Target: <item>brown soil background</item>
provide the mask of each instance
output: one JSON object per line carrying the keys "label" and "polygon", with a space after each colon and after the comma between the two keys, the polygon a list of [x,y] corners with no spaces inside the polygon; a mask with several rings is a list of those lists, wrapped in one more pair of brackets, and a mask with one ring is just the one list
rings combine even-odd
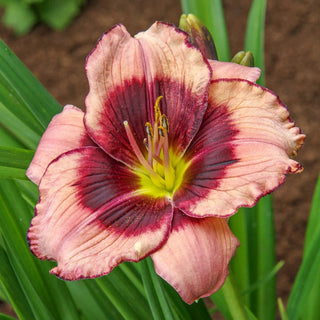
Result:
{"label": "brown soil background", "polygon": [[[303,165],[305,169],[301,175],[288,177],[286,183],[274,193],[277,249],[277,260],[285,260],[285,265],[278,274],[278,294],[286,302],[301,261],[304,237],[312,196],[320,166],[320,141],[319,137],[320,115],[319,95],[320,81],[320,12],[318,0],[269,0],[267,7],[265,42],[266,83],[268,88],[276,92],[288,107],[292,117],[308,137],[297,158]],[[181,11],[179,0],[130,0],[105,1],[101,0],[88,0],[81,13],[64,32],[56,32],[43,25],[37,26],[28,34],[22,37],[15,37],[13,33],[0,25],[0,36],[35,75],[54,97],[63,105],[69,103],[83,107],[88,88],[84,70],[85,57],[92,49],[98,38],[113,25],[120,22],[124,24],[132,34],[147,29],[156,19],[178,24]],[[251,1],[247,0],[232,1],[232,0],[223,1],[230,40],[232,54],[243,49],[243,43],[246,21]]]}

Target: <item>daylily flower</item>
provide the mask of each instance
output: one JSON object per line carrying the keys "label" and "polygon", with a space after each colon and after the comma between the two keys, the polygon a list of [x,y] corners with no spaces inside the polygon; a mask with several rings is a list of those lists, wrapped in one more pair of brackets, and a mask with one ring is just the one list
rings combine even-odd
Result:
{"label": "daylily flower", "polygon": [[228,264],[240,243],[229,229],[227,220],[241,206],[253,206],[261,196],[268,194],[284,182],[285,174],[301,172],[301,165],[290,158],[302,145],[304,136],[291,120],[288,111],[275,94],[255,84],[260,73],[259,69],[215,61],[207,60],[201,52],[189,43],[187,34],[168,24],[157,22],[146,31],[131,37],[123,25],[116,25],[101,38],[87,60],[86,69],[90,90],[85,102],[86,112],[69,105],[52,120],[42,138],[26,175],[39,186],[40,198],[28,234],[31,251],[39,258],[57,260],[57,266],[50,272],[65,280],[97,277],[107,274],[123,261],[138,261],[148,256],[152,257],[156,272],[173,286],[188,304],[221,288],[228,273]]}

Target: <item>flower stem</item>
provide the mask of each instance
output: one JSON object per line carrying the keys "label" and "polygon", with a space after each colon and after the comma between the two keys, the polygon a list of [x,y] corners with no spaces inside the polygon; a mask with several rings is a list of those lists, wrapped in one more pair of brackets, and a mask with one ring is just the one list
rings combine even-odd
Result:
{"label": "flower stem", "polygon": [[248,320],[250,319],[241,300],[240,296],[237,289],[234,285],[232,274],[229,274],[222,288],[221,287],[222,295],[223,295],[229,311],[233,319],[242,320]]}

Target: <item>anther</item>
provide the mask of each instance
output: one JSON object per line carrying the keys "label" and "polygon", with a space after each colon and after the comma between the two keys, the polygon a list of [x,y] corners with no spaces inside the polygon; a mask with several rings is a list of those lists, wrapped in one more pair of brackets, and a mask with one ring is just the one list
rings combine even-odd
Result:
{"label": "anther", "polygon": [[169,125],[168,120],[166,116],[167,115],[162,115],[161,118],[161,123],[163,128],[166,129],[167,132],[169,132]]}
{"label": "anther", "polygon": [[159,133],[161,137],[165,137],[165,136],[164,132],[165,128],[161,126],[159,126],[158,129]]}
{"label": "anther", "polygon": [[161,116],[161,112],[159,107],[160,101],[163,97],[164,96],[159,96],[156,100],[154,107],[155,113],[155,123],[157,124],[159,121]]}
{"label": "anther", "polygon": [[148,121],[145,125],[146,129],[146,131],[148,135],[149,136],[153,137],[153,130],[151,125]]}

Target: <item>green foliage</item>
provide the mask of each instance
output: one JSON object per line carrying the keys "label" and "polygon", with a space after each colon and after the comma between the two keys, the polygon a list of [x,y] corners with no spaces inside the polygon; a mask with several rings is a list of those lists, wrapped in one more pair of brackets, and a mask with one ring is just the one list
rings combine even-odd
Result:
{"label": "green foliage", "polygon": [[320,275],[319,271],[320,261],[320,184],[320,177],[319,175],[313,199],[306,234],[303,258],[299,271],[296,278],[289,298],[287,312],[289,320],[304,319],[320,319],[320,313],[319,305],[320,297]]}
{"label": "green foliage", "polygon": [[0,1],[0,7],[4,7],[5,11],[2,18],[2,22],[8,27],[13,29],[17,35],[22,35],[28,32],[36,23],[41,22],[46,24],[56,30],[63,30],[79,12],[82,5],[84,4],[85,0],[4,0]]}

